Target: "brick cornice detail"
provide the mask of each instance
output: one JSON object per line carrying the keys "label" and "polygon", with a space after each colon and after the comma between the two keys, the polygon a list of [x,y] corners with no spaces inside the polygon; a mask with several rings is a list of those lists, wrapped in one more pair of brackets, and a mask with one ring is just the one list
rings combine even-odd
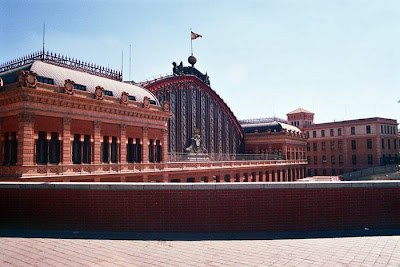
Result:
{"label": "brick cornice detail", "polygon": [[167,121],[171,115],[170,113],[159,110],[159,107],[147,109],[144,109],[139,106],[127,105],[122,106],[118,103],[108,103],[103,101],[100,106],[97,100],[76,96],[70,96],[66,97],[65,94],[61,95],[59,93],[43,90],[24,88],[19,88],[16,90],[11,90],[0,94],[0,106],[4,106],[21,102],[27,102],[64,107],[82,110],[87,112],[92,111],[102,113],[133,117],[144,119],[160,121]]}

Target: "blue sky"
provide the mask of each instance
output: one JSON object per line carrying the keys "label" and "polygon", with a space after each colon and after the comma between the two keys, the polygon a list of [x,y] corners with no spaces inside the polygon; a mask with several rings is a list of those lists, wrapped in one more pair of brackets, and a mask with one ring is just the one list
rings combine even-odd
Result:
{"label": "blue sky", "polygon": [[46,49],[83,60],[117,69],[121,69],[121,54],[124,49],[124,80],[129,78],[128,63],[129,45],[132,45],[132,65],[131,78],[136,81],[142,81],[153,76],[171,72],[173,61],[187,63],[187,58],[190,54],[190,29],[204,36],[193,42],[198,69],[209,74],[212,86],[230,107],[238,119],[276,116],[286,118],[286,113],[299,107],[314,111],[316,122],[379,116],[400,120],[400,63],[400,1],[363,1],[359,0],[327,1],[296,0],[254,1],[88,1],[44,1],[0,0],[0,63],[42,49],[42,24],[46,22]]}

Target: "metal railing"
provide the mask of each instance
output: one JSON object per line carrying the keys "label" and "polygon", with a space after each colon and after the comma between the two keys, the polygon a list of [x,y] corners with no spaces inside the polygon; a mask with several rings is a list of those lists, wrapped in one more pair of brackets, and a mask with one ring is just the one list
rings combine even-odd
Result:
{"label": "metal railing", "polygon": [[257,161],[264,160],[287,160],[283,154],[231,154],[209,153],[205,154],[201,153],[197,154],[193,153],[168,153],[168,162],[182,162],[203,161],[201,162],[208,161],[250,161],[259,160]]}

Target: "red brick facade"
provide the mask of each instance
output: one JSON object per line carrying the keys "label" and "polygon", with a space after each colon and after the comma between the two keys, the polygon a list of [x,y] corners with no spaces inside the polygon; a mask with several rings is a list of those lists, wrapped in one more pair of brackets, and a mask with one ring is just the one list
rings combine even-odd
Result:
{"label": "red brick facade", "polygon": [[366,228],[375,229],[399,228],[400,223],[400,189],[398,182],[352,183],[340,182],[324,184],[289,183],[283,184],[224,184],[181,184],[177,185],[169,184],[158,185],[154,184],[107,184],[107,187],[95,184],[41,184],[0,184],[0,228],[69,230],[149,232],[263,232],[290,231],[359,230]]}

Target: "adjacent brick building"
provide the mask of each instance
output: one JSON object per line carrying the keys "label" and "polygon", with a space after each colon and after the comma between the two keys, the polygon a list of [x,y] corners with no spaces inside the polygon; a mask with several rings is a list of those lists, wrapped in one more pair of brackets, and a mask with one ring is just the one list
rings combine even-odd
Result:
{"label": "adjacent brick building", "polygon": [[[398,162],[399,146],[398,140],[397,121],[392,119],[378,118],[380,117],[313,124],[313,113],[302,109],[298,109],[287,114],[289,124],[296,125],[300,121],[299,126],[308,137],[307,146],[307,176],[322,175],[337,175],[367,168]],[[305,116],[307,123],[302,123]]]}

